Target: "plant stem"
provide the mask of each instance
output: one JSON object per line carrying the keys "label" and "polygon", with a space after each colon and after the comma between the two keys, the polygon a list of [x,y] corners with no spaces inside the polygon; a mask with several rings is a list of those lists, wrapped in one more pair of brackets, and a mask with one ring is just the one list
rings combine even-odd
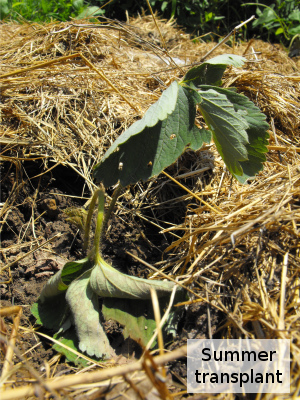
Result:
{"label": "plant stem", "polygon": [[97,189],[94,193],[90,204],[88,213],[85,226],[84,235],[84,247],[83,245],[84,250],[87,250],[88,248],[89,242],[89,238],[91,223],[92,218],[94,209],[95,207],[98,196],[98,193],[99,189]]}
{"label": "plant stem", "polygon": [[113,193],[111,202],[110,203],[109,208],[104,218],[103,227],[103,231],[106,231],[108,221],[113,210],[115,206],[117,200],[123,187],[119,182],[116,188]]}
{"label": "plant stem", "polygon": [[89,242],[91,226],[92,218],[94,210],[98,196],[99,189],[97,189],[94,193],[89,207],[89,211],[87,217],[86,216],[86,221],[84,229],[84,238],[83,249],[86,250],[87,250],[89,246]]}
{"label": "plant stem", "polygon": [[101,240],[103,228],[104,211],[105,199],[105,191],[103,186],[97,190],[98,198],[98,208],[96,226],[95,234],[94,238],[94,242],[95,262],[99,263],[101,258],[100,247]]}

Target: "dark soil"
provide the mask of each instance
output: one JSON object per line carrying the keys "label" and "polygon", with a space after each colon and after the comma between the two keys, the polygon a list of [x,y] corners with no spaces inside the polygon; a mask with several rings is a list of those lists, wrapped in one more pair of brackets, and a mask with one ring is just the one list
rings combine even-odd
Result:
{"label": "dark soil", "polygon": [[[82,207],[90,195],[84,191],[84,181],[72,171],[63,167],[57,167],[49,172],[37,177],[43,168],[41,164],[27,162],[16,174],[9,163],[3,164],[1,174],[2,180],[1,203],[5,203],[12,193],[16,193],[13,203],[4,218],[1,235],[2,240],[1,265],[11,264],[2,274],[0,287],[1,293],[1,306],[19,305],[23,307],[22,327],[33,327],[36,321],[30,312],[30,307],[37,299],[45,282],[61,268],[67,261],[84,258],[82,247],[83,241],[81,231],[68,220],[65,210],[71,207]],[[137,256],[151,264],[161,260],[163,251],[168,244],[153,226],[133,217],[127,221],[115,215],[110,223],[109,233],[103,242],[103,253],[117,269],[129,274],[145,277],[151,272],[128,255],[127,251]],[[171,350],[185,343],[187,339],[208,338],[207,306],[197,302],[184,310],[179,324],[176,341],[168,346]],[[34,367],[39,371],[43,371],[45,361],[51,360],[56,354],[47,340],[42,338],[37,339],[32,335],[24,334],[18,345],[22,352],[29,350],[27,356]],[[109,322],[104,323],[110,342],[120,354],[126,352],[138,357],[140,349],[129,340],[124,342],[121,333],[122,329],[118,324]],[[175,384],[181,387],[186,379],[186,363],[180,360],[172,363],[170,370]],[[210,310],[212,333],[214,334],[223,316],[214,310]],[[62,357],[60,366],[56,370],[56,374],[66,373],[71,370]],[[49,243],[27,255],[37,244],[41,244],[49,239]],[[29,349],[36,345],[38,339],[42,343],[33,350]],[[39,327],[39,332],[52,333]],[[16,192],[15,186],[20,187]]]}

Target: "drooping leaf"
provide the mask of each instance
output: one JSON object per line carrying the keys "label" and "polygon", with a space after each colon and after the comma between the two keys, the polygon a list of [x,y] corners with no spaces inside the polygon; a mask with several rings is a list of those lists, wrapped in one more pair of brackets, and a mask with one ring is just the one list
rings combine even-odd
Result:
{"label": "drooping leaf", "polygon": [[239,55],[227,54],[223,54],[225,55],[220,55],[202,63],[201,65],[191,68],[187,73],[183,79],[183,83],[187,85],[192,86],[197,88],[201,85],[221,86],[221,79],[227,66],[230,65],[237,67],[241,67],[247,59]]}
{"label": "drooping leaf", "polygon": [[158,174],[165,168],[177,160],[177,159],[187,147],[197,151],[205,142],[209,142],[211,138],[210,132],[204,129],[201,130],[195,126],[196,105],[199,99],[197,92],[174,82],[163,94],[158,102],[149,108],[142,120],[136,122],[117,139],[94,170],[94,177],[106,187],[112,186],[119,181],[123,187],[141,180],[146,180]]}
{"label": "drooping leaf", "polygon": [[40,295],[39,299],[42,303],[47,299],[58,295],[66,290],[71,282],[75,279],[81,274],[92,267],[92,265],[88,258],[77,261],[67,262],[62,269],[58,271],[55,275],[50,278],[44,287]]}
{"label": "drooping leaf", "polygon": [[44,302],[47,298],[56,296],[60,294],[67,289],[67,286],[62,283],[61,276],[62,270],[59,270],[56,274],[49,279],[46,284],[43,288],[41,293],[39,297],[40,302]]}
{"label": "drooping leaf", "polygon": [[[243,171],[242,175],[233,174],[239,182],[244,183],[247,179],[252,178],[263,168],[263,163],[266,159],[265,154],[268,150],[267,148],[269,135],[267,132],[269,125],[266,121],[266,116],[262,113],[258,107],[253,104],[247,97],[234,91],[220,88],[214,88],[215,91],[225,95],[232,104],[236,112],[240,113],[248,124],[248,128],[246,128],[249,143],[246,146],[248,157],[248,159],[244,161],[240,161],[239,163]],[[205,90],[209,90],[209,86],[201,86],[201,91]]]}
{"label": "drooping leaf", "polygon": [[42,303],[40,300],[32,305],[31,312],[37,320],[36,323],[42,325],[48,329],[51,329],[55,331],[59,330],[62,324],[68,315],[68,306],[65,299],[65,294],[64,292],[50,298],[46,298]]}
{"label": "drooping leaf", "polygon": [[64,266],[62,270],[61,277],[62,283],[67,286],[69,286],[71,282],[81,275],[84,272],[93,267],[93,262],[89,260],[89,257],[76,261],[67,262]]}
{"label": "drooping leaf", "polygon": [[101,263],[99,264],[92,270],[90,280],[90,285],[93,291],[100,297],[115,297],[123,299],[127,298],[140,300],[141,299],[150,299],[151,295],[150,291],[151,287],[156,290],[158,297],[166,296],[171,292],[174,286],[174,283],[169,281],[163,281],[144,279],[124,274],[112,267],[102,259]]}
{"label": "drooping leaf", "polygon": [[[165,324],[163,328],[163,331],[168,339],[170,336],[172,340],[177,336],[178,330],[178,326],[184,312],[184,308],[182,307],[172,307],[169,313]],[[176,290],[176,291],[173,304],[176,305],[177,303],[181,303],[185,302],[189,300],[189,297],[187,291],[180,289],[182,290]]]}
{"label": "drooping leaf", "polygon": [[199,91],[202,99],[198,106],[209,128],[213,134],[214,141],[219,152],[226,164],[230,172],[235,175],[240,176],[244,173],[243,172],[240,162],[248,159],[248,155],[246,146],[249,142],[246,130],[250,127],[249,126],[244,117],[246,113],[236,112],[233,105],[224,94],[220,93],[213,89],[210,89],[206,91]]}
{"label": "drooping leaf", "polygon": [[[133,303],[142,299],[149,299],[151,286],[157,291],[158,296],[164,296],[169,295],[175,284],[171,282],[153,281],[130,276],[123,274],[112,267],[103,260],[100,264],[91,268],[92,261],[85,259],[78,262],[67,263],[64,271],[59,271],[55,279],[49,280],[50,284],[43,292],[43,298],[32,308],[32,312],[40,323],[49,329],[60,330],[66,320],[72,316],[79,341],[79,349],[86,352],[90,356],[94,355],[98,358],[109,358],[114,354],[99,320],[99,313],[98,296],[105,297],[117,297],[121,299],[134,299]],[[122,322],[125,326],[125,336],[129,335],[134,339],[138,340],[142,324],[148,323],[141,319],[135,320],[132,315],[127,322],[125,316],[126,310],[121,310],[122,316]],[[60,292],[59,288],[63,282],[64,290]],[[129,308],[135,308],[132,303]],[[116,314],[120,312],[115,309]]]}
{"label": "drooping leaf", "polygon": [[91,356],[94,355],[99,358],[110,358],[114,353],[110,345],[106,335],[102,327],[100,322],[98,298],[91,288],[89,283],[91,271],[87,271],[82,275],[71,283],[66,294],[66,299],[70,307],[74,320],[74,322],[79,341],[79,349]]}
{"label": "drooping leaf", "polygon": [[[129,337],[143,345],[146,346],[152,337],[156,327],[153,309],[152,299],[139,300],[133,299],[104,298],[103,301],[102,312],[105,319],[107,320],[111,319],[116,321],[124,327],[123,331],[123,335],[125,339]],[[168,317],[162,329],[164,336],[167,341],[171,336],[173,340],[177,333],[178,323],[182,314],[182,309],[177,307],[173,307],[168,314]],[[176,291],[174,303],[180,302],[188,300],[187,293],[182,289]],[[159,298],[159,303],[161,315],[162,316],[170,300],[170,295]],[[151,348],[155,347],[156,343],[156,339],[152,344]]]}
{"label": "drooping leaf", "polygon": [[37,323],[42,325],[49,329],[55,330],[55,331],[59,330],[62,324],[68,315],[69,309],[65,297],[65,293],[70,283],[86,270],[91,268],[91,263],[88,258],[82,260],[66,263],[63,268],[50,278],[44,287],[39,297],[38,302],[33,305],[31,311],[37,320]]}
{"label": "drooping leaf", "polygon": [[[102,311],[103,315],[106,320],[112,320],[116,321],[124,327],[123,332],[124,339],[129,337],[144,346],[146,346],[153,334],[156,327],[155,321],[153,313],[153,308],[151,300],[140,300],[112,298],[104,298],[103,301]],[[155,341],[152,346],[153,348],[155,345]]]}
{"label": "drooping leaf", "polygon": [[71,362],[78,366],[85,367],[89,366],[88,365],[88,361],[85,359],[79,356],[73,352],[71,350],[72,349],[78,352],[78,338],[74,330],[69,329],[65,332],[56,334],[52,337],[57,340],[64,345],[69,346],[70,350],[60,345],[56,343],[52,346],[53,349],[59,353],[63,354],[69,362]]}

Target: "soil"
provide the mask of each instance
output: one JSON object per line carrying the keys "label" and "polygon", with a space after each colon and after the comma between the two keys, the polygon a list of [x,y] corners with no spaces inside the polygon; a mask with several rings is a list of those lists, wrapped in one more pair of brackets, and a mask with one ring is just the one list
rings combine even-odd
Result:
{"label": "soil", "polygon": [[[30,307],[37,299],[45,282],[59,270],[68,261],[84,258],[85,254],[82,249],[83,241],[81,231],[69,220],[65,210],[83,207],[90,195],[85,191],[84,181],[72,170],[59,166],[46,173],[40,174],[44,166],[38,163],[26,162],[16,174],[9,163],[3,163],[1,167],[2,185],[1,203],[6,202],[16,186],[18,187],[14,203],[6,215],[1,232],[2,239],[1,266],[10,265],[4,272],[0,286],[1,294],[1,307],[19,305],[23,307],[21,326],[26,327],[35,326],[35,319],[30,312]],[[142,277],[146,277],[151,271],[134,260],[127,251],[151,264],[161,260],[163,252],[168,245],[158,229],[140,219],[132,217],[125,219],[115,215],[109,223],[109,233],[103,240],[103,254],[116,268],[126,273]],[[196,302],[185,309],[178,327],[177,338],[168,348],[171,350],[185,343],[187,339],[204,338],[208,337],[207,306]],[[54,360],[57,353],[52,349],[50,342],[42,338],[37,339],[34,335],[24,333],[18,345],[22,354],[26,352],[32,366],[40,372],[44,370],[45,361],[50,362]],[[122,328],[116,323],[106,322],[104,327],[112,345],[116,347],[116,352],[134,357],[141,353],[138,345],[129,340],[124,341],[121,334]],[[180,388],[186,377],[186,363],[179,360],[169,365],[174,383]],[[221,314],[212,309],[210,325],[214,335],[223,318]],[[61,356],[55,375],[67,374],[74,366],[65,363],[65,359]],[[37,244],[41,245],[47,241],[48,243],[28,254]],[[39,331],[51,335],[51,332],[38,327]]]}

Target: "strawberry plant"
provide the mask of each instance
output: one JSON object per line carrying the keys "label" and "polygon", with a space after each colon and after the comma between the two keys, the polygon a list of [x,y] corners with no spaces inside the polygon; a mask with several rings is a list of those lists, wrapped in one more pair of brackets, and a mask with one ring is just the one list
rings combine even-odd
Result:
{"label": "strawberry plant", "polygon": [[[242,57],[234,55],[221,55],[189,70],[181,82],[173,82],[163,93],[159,100],[149,108],[142,119],[136,122],[119,137],[108,150],[94,171],[94,176],[101,186],[94,194],[87,217],[85,232],[85,248],[87,249],[92,214],[98,197],[98,209],[96,229],[92,249],[83,260],[66,263],[64,267],[48,281],[32,311],[38,322],[46,327],[57,331],[56,337],[64,343],[78,345],[79,349],[91,356],[107,358],[114,354],[101,324],[101,318],[114,319],[124,326],[124,337],[129,336],[145,345],[152,335],[155,325],[153,317],[142,314],[145,304],[150,307],[149,302],[152,287],[162,299],[169,296],[175,286],[174,282],[143,279],[126,275],[115,269],[104,260],[100,251],[100,245],[103,228],[105,193],[105,188],[118,184],[119,188],[135,183],[140,180],[145,181],[158,174],[175,161],[188,148],[196,150],[213,139],[219,152],[232,175],[242,184],[252,178],[262,169],[268,142],[267,124],[264,115],[248,98],[232,89],[221,88],[221,79],[228,64],[240,68],[246,60]],[[170,313],[167,327],[172,331],[176,325],[176,314]],[[197,108],[203,116],[205,123],[202,127],[196,125],[195,120]],[[117,195],[115,195],[108,210],[112,209]]]}
{"label": "strawberry plant", "polygon": [[[66,263],[62,269],[47,282],[40,295],[38,303],[34,304],[32,311],[37,318],[37,322],[50,329],[58,331],[57,338],[64,338],[63,343],[77,342],[71,327],[74,326],[79,340],[79,349],[91,356],[106,358],[113,356],[114,352],[110,345],[102,327],[99,317],[99,308],[98,297],[103,299],[102,313],[110,319],[112,313],[116,319],[121,322],[126,318],[127,322],[131,324],[130,334],[134,339],[139,340],[145,345],[151,338],[154,328],[154,321],[140,317],[130,311],[131,305],[130,300],[151,299],[151,288],[155,289],[159,298],[168,295],[174,287],[174,283],[167,281],[153,281],[126,275],[116,270],[103,259],[100,250],[100,244],[102,233],[105,197],[104,188],[100,187],[94,194],[87,218],[86,230],[89,234],[91,218],[95,204],[98,198],[98,207],[97,220],[93,246],[87,257],[81,260]],[[121,304],[109,300],[112,298],[122,299]],[[149,331],[144,328],[149,325]],[[86,248],[88,243],[86,234]]]}

